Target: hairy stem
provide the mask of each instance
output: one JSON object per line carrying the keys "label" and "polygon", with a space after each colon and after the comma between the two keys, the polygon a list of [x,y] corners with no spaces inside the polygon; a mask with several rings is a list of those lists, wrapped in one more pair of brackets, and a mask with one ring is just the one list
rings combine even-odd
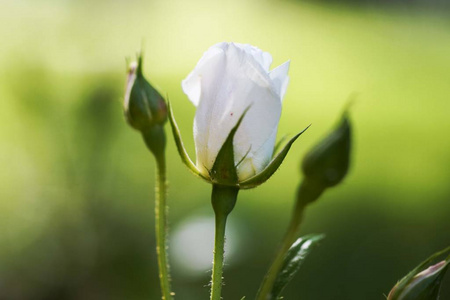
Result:
{"label": "hairy stem", "polygon": [[211,284],[211,289],[210,300],[220,300],[221,296],[223,275],[224,253],[225,234],[227,217],[234,207],[239,189],[232,187],[228,187],[216,185],[213,185],[213,189],[211,199],[215,215],[215,233],[214,254],[212,275]]}
{"label": "hairy stem", "polygon": [[164,152],[161,155],[155,156],[157,163],[157,174],[155,206],[155,221],[157,252],[157,256],[159,271],[160,286],[161,288],[163,300],[169,300],[173,299],[173,294],[171,291],[170,277],[167,251],[167,210],[166,197],[167,193],[166,188],[167,188],[166,177],[166,165]]}

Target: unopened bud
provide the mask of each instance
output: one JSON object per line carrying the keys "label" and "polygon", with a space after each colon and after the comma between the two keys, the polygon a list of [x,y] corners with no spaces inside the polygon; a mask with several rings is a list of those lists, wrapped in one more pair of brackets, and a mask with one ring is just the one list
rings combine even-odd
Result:
{"label": "unopened bud", "polygon": [[302,164],[302,169],[306,180],[319,187],[326,188],[334,186],[340,183],[345,177],[349,169],[350,162],[351,142],[351,126],[346,112],[344,115],[338,127],[333,130],[329,135],[307,153]]}
{"label": "unopened bud", "polygon": [[124,111],[127,122],[135,129],[142,131],[146,128],[158,125],[163,125],[167,119],[167,108],[163,97],[159,94],[157,90],[151,86],[149,82],[144,77],[142,71],[142,56],[139,56],[137,62],[133,62],[129,67],[128,72],[128,76],[124,104]]}
{"label": "unopened bud", "polygon": [[439,299],[439,292],[442,280],[450,262],[444,260],[422,271],[419,269],[415,270],[396,284],[389,294],[387,300],[435,300]]}
{"label": "unopened bud", "polygon": [[297,194],[297,207],[302,208],[317,200],[324,191],[328,188],[339,184],[344,178],[348,171],[350,162],[351,142],[351,126],[346,112],[345,112],[340,124],[326,137],[306,154],[302,163],[302,170],[304,175],[304,179],[299,188]]}
{"label": "unopened bud", "polygon": [[163,126],[167,119],[167,107],[163,98],[156,89],[152,87],[148,81],[144,77],[142,71],[142,56],[138,55],[138,60],[129,66],[127,83],[124,104],[124,111],[127,122],[134,128],[140,131],[149,150],[159,159],[164,155],[166,140],[165,134]]}

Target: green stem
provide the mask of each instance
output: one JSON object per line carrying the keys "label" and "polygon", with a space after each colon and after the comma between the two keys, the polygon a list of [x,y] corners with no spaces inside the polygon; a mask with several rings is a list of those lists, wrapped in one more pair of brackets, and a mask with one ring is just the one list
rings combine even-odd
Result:
{"label": "green stem", "polygon": [[173,299],[173,294],[171,291],[170,277],[167,252],[167,213],[166,194],[167,196],[166,187],[167,187],[166,180],[166,165],[164,152],[159,155],[155,155],[157,166],[156,198],[155,201],[155,217],[156,243],[157,257],[159,269],[159,277],[163,300],[169,300]]}
{"label": "green stem", "polygon": [[308,204],[317,199],[322,193],[323,189],[319,188],[311,183],[305,180],[301,185],[298,191],[296,204],[290,223],[274,260],[261,285],[256,298],[258,300],[274,300],[271,295],[274,283],[283,265],[286,254],[296,239],[303,219],[304,211]]}
{"label": "green stem", "polygon": [[224,261],[224,250],[225,234],[227,217],[234,207],[236,202],[237,196],[239,189],[234,187],[221,186],[217,185],[213,185],[211,200],[215,215],[215,233],[214,254],[212,275],[211,284],[211,291],[210,300],[219,300],[221,299],[223,267]]}
{"label": "green stem", "polygon": [[263,281],[257,296],[256,300],[267,300],[272,299],[271,296],[272,289],[277,276],[283,265],[284,259],[287,252],[296,238],[299,230],[300,224],[303,218],[303,207],[297,207],[295,210],[292,218],[275,258],[272,264]]}

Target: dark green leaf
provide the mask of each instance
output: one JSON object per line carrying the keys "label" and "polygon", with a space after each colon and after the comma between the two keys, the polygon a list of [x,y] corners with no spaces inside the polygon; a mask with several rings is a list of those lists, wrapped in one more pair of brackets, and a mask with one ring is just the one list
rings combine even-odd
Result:
{"label": "dark green leaf", "polygon": [[308,255],[315,246],[324,238],[324,234],[312,234],[300,238],[296,240],[288,251],[285,258],[283,266],[278,275],[274,283],[271,294],[271,300],[280,299],[280,295],[282,291],[293,278],[300,268],[303,262]]}

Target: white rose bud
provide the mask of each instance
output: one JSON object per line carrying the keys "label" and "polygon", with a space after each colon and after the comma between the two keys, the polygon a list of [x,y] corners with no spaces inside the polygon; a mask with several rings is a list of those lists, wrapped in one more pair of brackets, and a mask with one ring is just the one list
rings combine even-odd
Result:
{"label": "white rose bud", "polygon": [[197,108],[194,124],[194,136],[197,159],[196,166],[200,173],[205,177],[209,177],[217,156],[232,129],[244,113],[248,109],[233,139],[234,157],[238,178],[240,182],[258,174],[265,169],[272,159],[283,98],[289,81],[288,71],[289,67],[289,61],[270,71],[272,59],[270,54],[250,45],[224,42],[215,45],[205,52],[195,68],[182,83],[183,90],[190,100]]}

